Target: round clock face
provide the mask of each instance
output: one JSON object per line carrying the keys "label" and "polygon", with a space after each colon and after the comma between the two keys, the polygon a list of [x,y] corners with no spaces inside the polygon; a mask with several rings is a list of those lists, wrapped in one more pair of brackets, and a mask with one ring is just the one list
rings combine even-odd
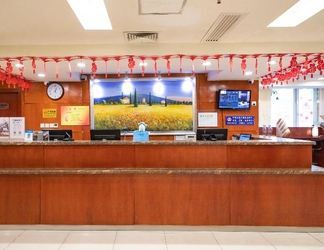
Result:
{"label": "round clock face", "polygon": [[62,85],[58,83],[52,83],[47,86],[47,93],[48,97],[52,99],[53,100],[57,100],[61,98],[64,94],[64,89]]}

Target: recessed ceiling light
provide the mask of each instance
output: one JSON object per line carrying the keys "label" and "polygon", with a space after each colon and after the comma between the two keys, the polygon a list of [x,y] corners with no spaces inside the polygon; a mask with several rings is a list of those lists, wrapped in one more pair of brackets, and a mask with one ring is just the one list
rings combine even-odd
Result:
{"label": "recessed ceiling light", "polygon": [[85,63],[80,62],[76,65],[79,67],[85,67],[86,66]]}
{"label": "recessed ceiling light", "polygon": [[45,77],[45,74],[43,73],[38,73],[38,77],[42,77],[41,78]]}
{"label": "recessed ceiling light", "polygon": [[210,66],[211,64],[211,62],[209,61],[205,61],[201,64],[204,66]]}
{"label": "recessed ceiling light", "polygon": [[67,0],[69,4],[72,9],[85,30],[112,30],[112,26],[109,18],[105,4],[103,0]]}
{"label": "recessed ceiling light", "polygon": [[324,9],[324,1],[322,0],[300,0],[284,13],[266,27],[295,27],[301,23],[308,19],[317,13]]}
{"label": "recessed ceiling light", "polygon": [[141,62],[140,61],[139,66],[147,66],[147,62]]}
{"label": "recessed ceiling light", "polygon": [[244,75],[252,75],[252,71],[246,71]]}
{"label": "recessed ceiling light", "polygon": [[17,68],[21,68],[25,66],[24,65],[20,63],[18,63],[15,65]]}

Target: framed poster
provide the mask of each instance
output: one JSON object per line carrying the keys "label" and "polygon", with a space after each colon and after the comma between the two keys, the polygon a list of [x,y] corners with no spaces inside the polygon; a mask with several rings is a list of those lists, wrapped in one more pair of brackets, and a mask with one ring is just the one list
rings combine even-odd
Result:
{"label": "framed poster", "polygon": [[199,112],[198,115],[198,127],[216,127],[218,126],[217,113],[218,112]]}

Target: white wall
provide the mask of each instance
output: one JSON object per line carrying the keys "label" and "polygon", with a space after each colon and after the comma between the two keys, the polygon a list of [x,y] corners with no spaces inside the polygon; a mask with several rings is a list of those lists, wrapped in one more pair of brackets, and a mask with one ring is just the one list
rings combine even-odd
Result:
{"label": "white wall", "polygon": [[259,92],[259,104],[258,102],[259,108],[259,127],[261,127],[264,125],[270,125],[271,123],[271,89],[260,89]]}

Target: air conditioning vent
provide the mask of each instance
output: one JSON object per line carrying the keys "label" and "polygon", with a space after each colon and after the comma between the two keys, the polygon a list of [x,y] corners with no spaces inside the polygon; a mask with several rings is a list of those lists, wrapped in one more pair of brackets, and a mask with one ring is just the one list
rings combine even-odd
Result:
{"label": "air conditioning vent", "polygon": [[126,42],[129,43],[152,43],[157,42],[158,38],[158,33],[154,32],[124,32],[124,37]]}
{"label": "air conditioning vent", "polygon": [[240,21],[244,15],[245,14],[229,14],[221,13],[210,28],[201,41],[202,42],[215,42],[219,41],[220,38]]}

